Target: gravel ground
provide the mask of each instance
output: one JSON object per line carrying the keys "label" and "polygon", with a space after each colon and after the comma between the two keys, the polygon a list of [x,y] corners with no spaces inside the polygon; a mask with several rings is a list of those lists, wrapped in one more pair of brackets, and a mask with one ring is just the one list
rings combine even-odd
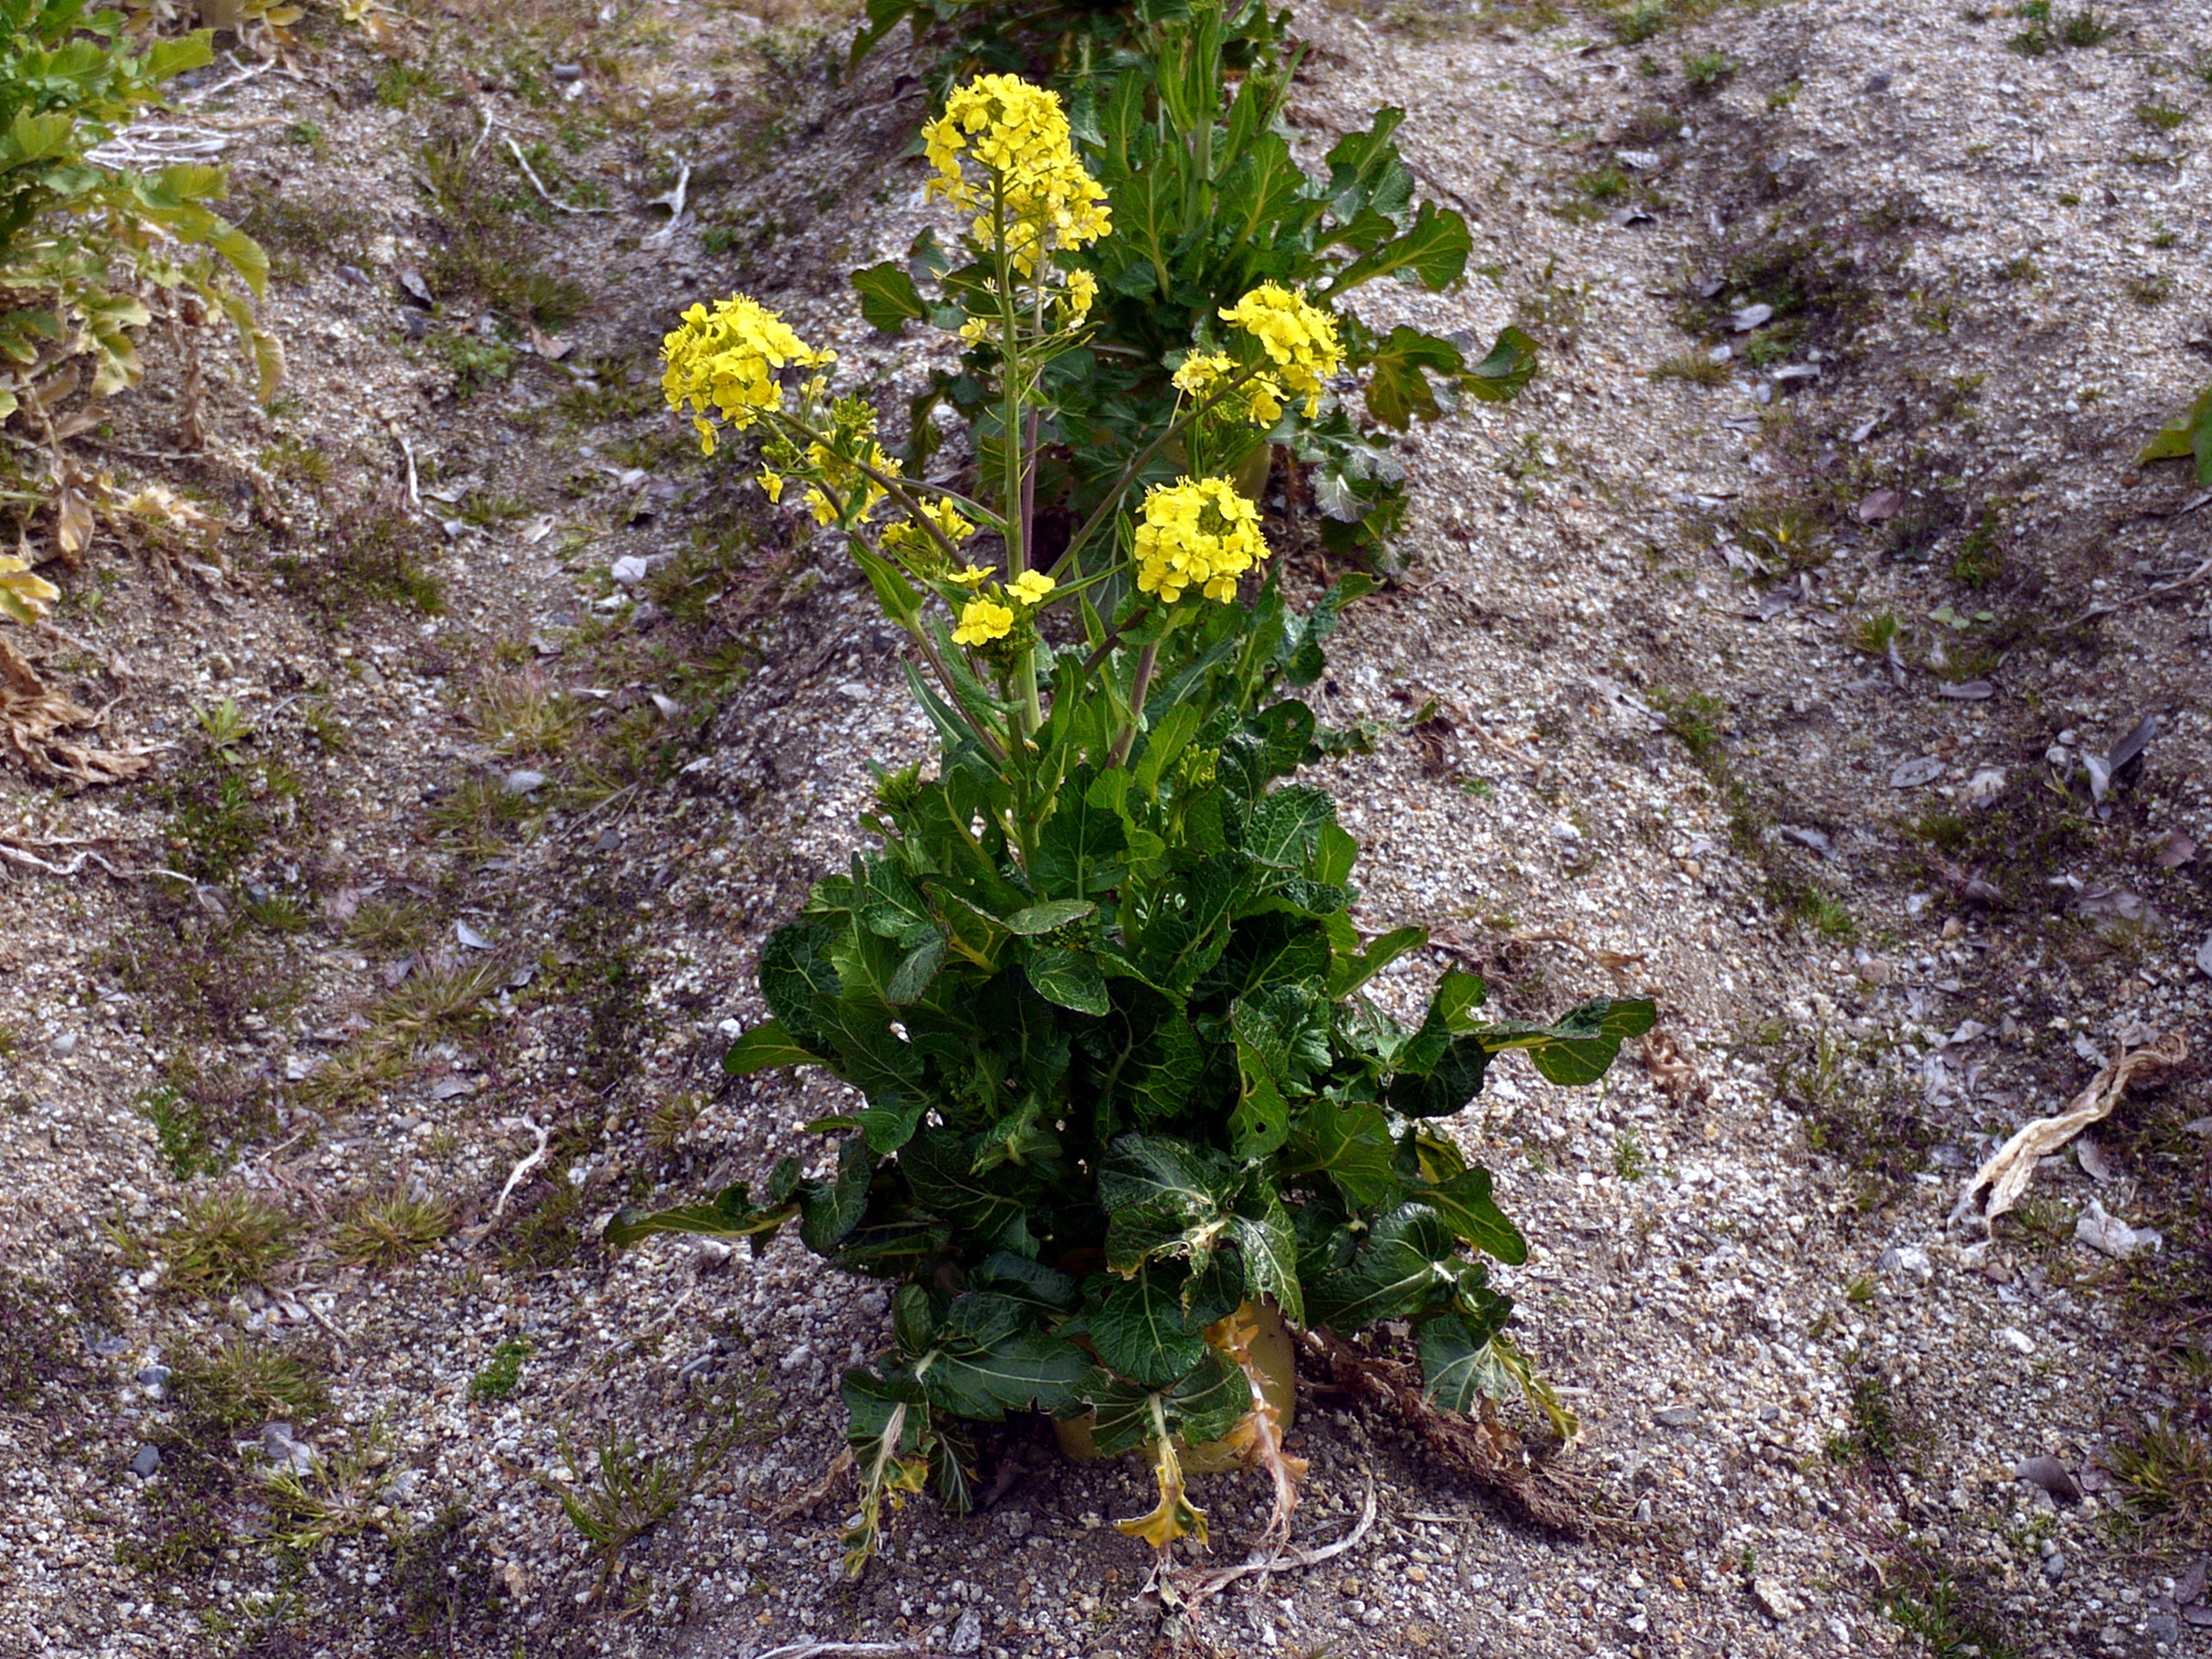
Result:
{"label": "gravel ground", "polygon": [[[993,1655],[1786,1653],[1893,1649],[2114,1654],[2175,1652],[2202,1622],[2203,1486],[2143,1529],[2112,1468],[2143,1427],[2208,1409],[2174,1345],[2205,1307],[2206,1070],[2195,1056],[2037,1175],[2032,1201],[1989,1239],[1944,1219],[1994,1137],[2067,1102],[2119,1040],[2207,1029],[2207,592],[2212,523],[2175,469],[2132,470],[2139,443],[2207,378],[2212,299],[2201,118],[2165,131],[2137,112],[2203,104],[2201,8],[2134,4],[2101,45],[2008,51],[2022,20],[1899,1],[1720,10],[1631,46],[1579,12],[1311,9],[1295,117],[1314,150],[1389,102],[1426,186],[1470,216],[1482,271],[1456,293],[1362,296],[1369,323],[1536,333],[1545,373],[1518,404],[1457,414],[1406,442],[1414,501],[1408,579],[1352,612],[1333,651],[1324,718],[1377,723],[1377,750],[1324,769],[1363,848],[1364,923],[1426,922],[1437,943],[1392,969],[1381,994],[1409,1007],[1448,963],[1474,965],[1508,1015],[1552,1014],[1618,982],[1662,999],[1664,1039],[1583,1092],[1509,1064],[1454,1128],[1533,1245],[1509,1281],[1528,1345],[1585,1424],[1569,1466],[1627,1523],[1588,1542],[1532,1529],[1350,1397],[1306,1377],[1292,1449],[1313,1461],[1298,1541],[1358,1540],[1325,1563],[1164,1614],[1143,1548],[1106,1524],[1141,1506],[1141,1470],[1064,1462],[1039,1424],[985,1437],[987,1504],[964,1523],[915,1504],[861,1584],[836,1579],[838,1370],[887,1341],[887,1299],[781,1239],[758,1256],[665,1237],[615,1257],[597,1231],[625,1201],[672,1202],[763,1171],[841,1091],[819,1079],[720,1079],[721,1045],[757,1017],[755,948],[858,843],[867,758],[920,758],[927,741],[855,572],[691,456],[642,372],[675,304],[745,286],[898,402],[924,378],[920,350],[862,330],[840,273],[902,248],[926,214],[905,144],[920,60],[889,51],[836,87],[822,69],[836,19],[679,6],[426,20],[409,78],[342,39],[209,103],[281,277],[270,314],[292,357],[292,413],[265,415],[212,357],[213,456],[167,462],[182,387],[159,367],[101,437],[119,474],[191,485],[233,519],[214,579],[109,544],[72,574],[46,665],[153,763],[140,782],[69,794],[0,774],[5,845],[58,865],[86,844],[122,869],[186,866],[195,884],[8,867],[0,902],[4,1294],[0,1650],[40,1654],[750,1654],[813,1640]],[[440,134],[522,208],[531,189],[498,155],[511,132],[587,215],[541,211],[525,261],[586,292],[562,357],[469,351],[482,300],[445,292],[429,324],[397,286],[475,232],[429,197]],[[250,1195],[291,1219],[281,1260],[231,1285],[197,1281],[175,1243],[209,1193]],[[441,615],[351,594],[381,526],[446,588]],[[612,1469],[659,1518],[606,1573],[580,1526]],[[1265,1513],[1252,1481],[1200,1478],[1221,1558],[1239,1557]],[[379,1263],[363,1228],[409,1198],[440,1213],[426,1247]],[[2092,1212],[2160,1230],[2163,1247],[2118,1261],[2074,1237]],[[2085,771],[2150,716],[2150,746],[2100,803]],[[644,209],[680,157],[695,165],[683,222]],[[225,743],[194,715],[229,697],[253,733]]]}

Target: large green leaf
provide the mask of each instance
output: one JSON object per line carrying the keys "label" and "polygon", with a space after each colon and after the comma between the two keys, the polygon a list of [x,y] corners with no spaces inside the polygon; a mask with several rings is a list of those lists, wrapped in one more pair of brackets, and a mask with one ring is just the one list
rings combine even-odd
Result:
{"label": "large green leaf", "polygon": [[1229,1229],[1245,1272],[1245,1295],[1253,1302],[1271,1301],[1292,1324],[1303,1323],[1303,1295],[1297,1265],[1297,1239],[1290,1214],[1271,1189],[1263,1187],[1258,1199],[1232,1219]]}
{"label": "large green leaf", "polygon": [[1310,1287],[1309,1305],[1317,1318],[1346,1336],[1379,1320],[1409,1316],[1420,1312],[1431,1301],[1431,1293],[1457,1269],[1452,1262],[1456,1241],[1441,1216],[1424,1203],[1406,1203],[1378,1218],[1350,1264]]}
{"label": "large green leaf", "polygon": [[828,1182],[807,1182],[800,1187],[800,1236],[804,1244],[818,1254],[830,1255],[858,1224],[867,1207],[877,1159],[864,1136],[853,1136],[841,1146],[835,1173]]}
{"label": "large green leaf", "polygon": [[2195,458],[2196,483],[2212,488],[2212,387],[2207,387],[2184,413],[2166,423],[2138,455],[2138,463],[2152,463],[2164,460]]}
{"label": "large green leaf", "polygon": [[1324,295],[1333,298],[1378,276],[1402,271],[1431,291],[1441,290],[1461,278],[1472,250],[1472,238],[1462,217],[1425,201],[1420,204],[1413,224],[1400,235],[1346,264],[1323,289]]}
{"label": "large green leaf", "polygon": [[1325,792],[1310,786],[1293,785],[1278,789],[1260,798],[1253,806],[1243,833],[1242,850],[1259,864],[1280,869],[1304,870],[1312,857],[1323,829],[1335,822],[1335,804]]}
{"label": "large green leaf", "polygon": [[930,313],[907,269],[896,261],[887,261],[852,272],[851,282],[859,294],[862,314],[871,326],[888,334],[897,334],[906,321],[925,319]]}
{"label": "large green leaf", "polygon": [[1517,328],[1508,324],[1496,335],[1489,355],[1462,374],[1459,382],[1462,389],[1484,402],[1502,403],[1513,400],[1532,378],[1538,366],[1538,347],[1534,339]]}
{"label": "large green leaf", "polygon": [[1188,1445],[1202,1445],[1228,1435],[1252,1409],[1250,1385],[1241,1368],[1221,1353],[1201,1343],[1191,1366],[1168,1386],[1150,1388],[1115,1379],[1100,1379],[1087,1390],[1096,1412],[1091,1434],[1098,1452],[1109,1456],[1126,1452],[1154,1438],[1160,1424]]}
{"label": "large green leaf", "polygon": [[[1077,769],[1059,790],[1054,813],[1041,831],[1029,874],[1039,888],[1051,897],[1069,899],[1093,897],[1109,891],[1121,880],[1128,841],[1122,814],[1093,796],[1103,793],[1093,787],[1103,782],[1087,764]],[[1126,774],[1118,774],[1121,784],[1126,786]]]}
{"label": "large green leaf", "polygon": [[1326,991],[1332,1002],[1350,995],[1393,961],[1426,944],[1429,937],[1424,927],[1409,926],[1390,931],[1376,938],[1361,954],[1339,956],[1333,962]]}
{"label": "large green leaf", "polygon": [[603,1236],[615,1248],[625,1248],[650,1234],[670,1232],[750,1239],[757,1250],[760,1237],[779,1230],[801,1207],[792,1196],[800,1182],[798,1160],[786,1158],[771,1177],[765,1203],[755,1205],[745,1182],[732,1183],[707,1203],[646,1213],[626,1211],[607,1225]]}
{"label": "large green leaf", "polygon": [[1229,1207],[1240,1181],[1235,1170],[1220,1155],[1167,1136],[1132,1134],[1116,1139],[1098,1168],[1099,1202],[1109,1217],[1106,1247],[1109,1268],[1120,1273],[1133,1272],[1147,1261],[1168,1258],[1185,1258],[1195,1272],[1203,1269],[1231,1222]]}
{"label": "large green leaf", "polygon": [[1182,1301],[1184,1274],[1147,1265],[1132,1278],[1116,1281],[1090,1318],[1090,1338],[1101,1363],[1121,1377],[1150,1388],[1164,1388],[1186,1375],[1210,1350]]}
{"label": "large green leaf", "polygon": [[1438,1185],[1417,1190],[1415,1197],[1436,1209],[1458,1237],[1502,1262],[1516,1265],[1526,1261],[1526,1242],[1493,1198],[1491,1173],[1482,1167],[1469,1167]]}
{"label": "large green leaf", "polygon": [[1397,1192],[1400,1185],[1393,1168],[1394,1148],[1382,1111],[1374,1105],[1344,1105],[1324,1098],[1313,1101],[1295,1122],[1283,1155],[1285,1174],[1325,1173],[1352,1205],[1365,1209],[1386,1201]]}
{"label": "large green leaf", "polygon": [[919,1132],[899,1154],[899,1167],[922,1211],[944,1220],[980,1241],[996,1244],[1023,1220],[1036,1186],[1034,1177],[1014,1164],[1001,1164],[980,1175],[974,1170],[980,1138],[934,1127]]}
{"label": "large green leaf", "polygon": [[1077,1012],[1096,1016],[1107,1016],[1111,1006],[1106,980],[1093,952],[1058,946],[1042,946],[1032,951],[1025,966],[1028,980],[1038,994],[1049,1002]]}
{"label": "large green leaf", "polygon": [[1455,1309],[1424,1321],[1420,1328],[1419,1349],[1424,1381],[1423,1397],[1446,1409],[1463,1413],[1473,1410],[1478,1396],[1503,1397],[1499,1384],[1506,1378],[1490,1345],[1511,1308],[1503,1297],[1494,1299],[1497,1305],[1479,1319]]}
{"label": "large green leaf", "polygon": [[820,1058],[792,1039],[777,1021],[768,1020],[741,1034],[724,1053],[724,1070],[730,1076],[747,1076],[772,1067],[822,1062]]}
{"label": "large green leaf", "polygon": [[830,955],[838,937],[830,927],[804,920],[778,929],[763,948],[758,974],[762,994],[781,1027],[804,1048],[826,1048],[829,1044],[817,1017],[817,999],[835,1001],[843,991]]}
{"label": "large green leaf", "polygon": [[1493,1053],[1516,1048],[1526,1050],[1540,1074],[1554,1084],[1585,1086],[1602,1077],[1617,1055],[1622,1040],[1647,1033],[1655,1022],[1655,1006],[1650,999],[1598,998],[1583,1004],[1549,1026],[1506,1022],[1481,1029],[1477,1039]]}
{"label": "large green leaf", "polygon": [[1462,352],[1452,343],[1401,324],[1372,349],[1367,365],[1367,379],[1365,395],[1367,409],[1377,420],[1403,431],[1415,417],[1433,422],[1442,412],[1428,378],[1430,373],[1451,381],[1460,374],[1462,365]]}
{"label": "large green leaf", "polygon": [[913,1369],[932,1406],[970,1420],[997,1421],[1006,1409],[1057,1409],[1072,1400],[1074,1385],[1090,1370],[1090,1362],[1074,1344],[1036,1328],[1033,1310],[1019,1301],[985,1292],[970,1292],[954,1297],[933,1335],[931,1348],[914,1361]]}

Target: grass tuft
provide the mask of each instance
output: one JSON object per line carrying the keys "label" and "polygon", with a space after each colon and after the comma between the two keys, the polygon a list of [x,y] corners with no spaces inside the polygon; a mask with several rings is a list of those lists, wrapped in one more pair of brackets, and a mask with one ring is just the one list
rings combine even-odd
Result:
{"label": "grass tuft", "polygon": [[390,1269],[431,1249],[452,1230],[453,1217],[450,1204],[437,1196],[415,1197],[404,1192],[393,1192],[363,1199],[335,1229],[330,1245],[338,1260]]}
{"label": "grass tuft", "polygon": [[255,1193],[236,1187],[185,1195],[179,1219],[152,1243],[152,1251],[163,1263],[166,1286],[180,1293],[217,1295],[261,1280],[289,1255],[298,1226],[292,1217]]}

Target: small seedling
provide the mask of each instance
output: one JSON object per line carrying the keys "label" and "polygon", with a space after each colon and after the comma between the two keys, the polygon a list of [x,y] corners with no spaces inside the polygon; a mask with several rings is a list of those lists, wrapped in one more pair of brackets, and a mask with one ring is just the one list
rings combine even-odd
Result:
{"label": "small seedling", "polygon": [[2191,112],[2168,103],[2161,99],[2138,105],[2135,113],[2139,121],[2156,131],[2163,133],[2173,132],[2187,122],[2191,117]]}
{"label": "small seedling", "polygon": [[250,721],[232,697],[226,697],[220,703],[194,709],[195,718],[202,732],[209,752],[229,760],[237,747],[251,737],[253,728]]}
{"label": "small seedling", "polygon": [[282,1550],[303,1557],[335,1540],[356,1536],[384,1523],[388,1513],[377,1500],[388,1481],[380,1471],[389,1462],[388,1432],[380,1418],[351,1432],[344,1449],[316,1459],[305,1473],[289,1462],[263,1473],[261,1492],[270,1512],[268,1538]]}
{"label": "small seedling", "polygon": [[500,1344],[472,1378],[469,1391],[472,1398],[481,1401],[512,1398],[517,1386],[523,1362],[532,1349],[527,1337],[517,1337]]}
{"label": "small seedling", "polygon": [[2173,286],[2171,278],[2164,272],[2151,272],[2134,279],[2128,284],[2127,292],[2137,304],[2148,307],[2161,305],[2171,296]]}
{"label": "small seedling", "polygon": [[1860,620],[1854,631],[1852,638],[1855,648],[1870,656],[1885,656],[1899,633],[1900,624],[1894,611],[1886,611]]}
{"label": "small seedling", "polygon": [[1641,1181],[1648,1173],[1648,1159],[1636,1129],[1632,1125],[1624,1129],[1616,1136],[1613,1155],[1613,1166],[1616,1175],[1623,1181],[1632,1182]]}
{"label": "small seedling", "polygon": [[1686,81],[1693,90],[1700,92],[1710,91],[1733,75],[1738,66],[1722,52],[1710,51],[1686,55],[1683,60],[1683,70]]}

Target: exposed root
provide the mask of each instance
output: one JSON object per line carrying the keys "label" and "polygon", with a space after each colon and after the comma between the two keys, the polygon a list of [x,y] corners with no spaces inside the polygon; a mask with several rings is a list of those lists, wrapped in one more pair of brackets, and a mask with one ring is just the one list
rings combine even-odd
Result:
{"label": "exposed root", "polygon": [[1319,1565],[1355,1547],[1372,1526],[1377,1512],[1375,1483],[1369,1475],[1359,1518],[1343,1537],[1330,1544],[1304,1549],[1288,1549],[1271,1526],[1264,1542],[1274,1547],[1268,1550],[1256,1549],[1239,1565],[1200,1574],[1179,1588],[1182,1603],[1193,1609],[1236,1580],[1257,1573],[1264,1579],[1279,1571],[1296,1570]]}
{"label": "exposed root", "polygon": [[1552,1462],[1533,1461],[1517,1433],[1487,1416],[1473,1417],[1442,1410],[1425,1398],[1409,1367],[1364,1352],[1323,1331],[1312,1336],[1335,1384],[1396,1415],[1441,1462],[1501,1496],[1516,1515],[1541,1526],[1578,1538],[1622,1536],[1636,1531],[1638,1524],[1601,1513],[1595,1505],[1600,1490],[1594,1482]]}

